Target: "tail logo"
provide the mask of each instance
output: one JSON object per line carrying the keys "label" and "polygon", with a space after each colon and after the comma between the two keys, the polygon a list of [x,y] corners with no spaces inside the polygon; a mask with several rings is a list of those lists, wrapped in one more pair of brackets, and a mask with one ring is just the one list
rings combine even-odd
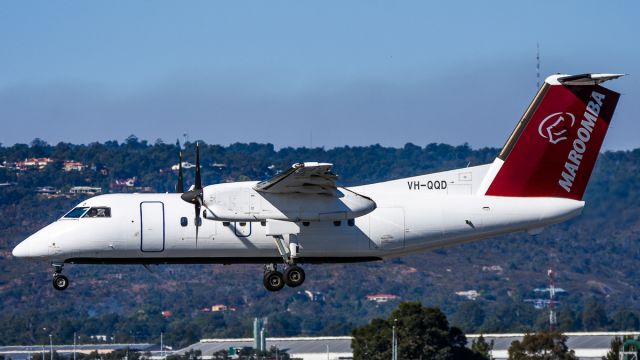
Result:
{"label": "tail logo", "polygon": [[[574,126],[575,121],[575,117],[572,113],[566,112],[557,112],[546,117],[540,124],[538,130],[541,137],[549,140],[550,143],[555,144],[568,139],[567,135],[568,131],[567,129]],[[570,124],[567,123],[570,119]]]}

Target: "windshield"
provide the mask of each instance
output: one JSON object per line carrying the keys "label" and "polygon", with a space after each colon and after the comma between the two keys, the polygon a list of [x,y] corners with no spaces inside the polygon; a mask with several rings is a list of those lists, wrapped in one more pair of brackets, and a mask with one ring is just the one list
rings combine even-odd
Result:
{"label": "windshield", "polygon": [[77,207],[69,211],[65,216],[64,214],[64,218],[79,218],[85,213],[88,208],[89,207]]}
{"label": "windshield", "polygon": [[91,207],[86,213],[83,217],[84,218],[91,217],[89,218],[98,217],[103,217],[101,218],[107,217],[111,217],[111,209],[107,207]]}

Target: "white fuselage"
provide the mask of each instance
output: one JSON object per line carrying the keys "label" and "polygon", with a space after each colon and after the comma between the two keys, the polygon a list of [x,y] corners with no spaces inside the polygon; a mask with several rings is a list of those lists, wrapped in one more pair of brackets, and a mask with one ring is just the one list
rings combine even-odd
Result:
{"label": "white fuselage", "polygon": [[[288,236],[287,242],[299,245],[297,261],[301,263],[345,262],[369,261],[419,252],[518,231],[534,231],[578,215],[585,202],[561,198],[531,198],[483,196],[483,182],[495,164],[479,166],[350,188],[354,192],[375,201],[375,210],[351,220],[298,221],[299,233]],[[24,240],[14,251],[14,255],[62,263],[259,263],[282,262],[273,237],[267,235],[266,221],[225,221],[203,218],[196,237],[194,206],[180,199],[180,194],[114,194],[97,196],[80,203],[84,207],[110,207],[110,217],[61,218]],[[215,193],[217,184],[205,188],[205,194]],[[256,204],[260,193],[250,193]],[[255,182],[245,183],[248,191]]]}

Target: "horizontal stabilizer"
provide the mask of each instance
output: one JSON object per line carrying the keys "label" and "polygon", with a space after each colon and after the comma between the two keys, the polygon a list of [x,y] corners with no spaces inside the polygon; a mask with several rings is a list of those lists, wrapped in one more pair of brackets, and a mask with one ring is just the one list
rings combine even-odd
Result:
{"label": "horizontal stabilizer", "polygon": [[607,81],[616,79],[625,75],[623,74],[590,74],[586,74],[572,75],[559,75],[553,76],[548,78],[547,81],[553,84],[552,81],[555,80],[559,83],[565,85],[598,85]]}

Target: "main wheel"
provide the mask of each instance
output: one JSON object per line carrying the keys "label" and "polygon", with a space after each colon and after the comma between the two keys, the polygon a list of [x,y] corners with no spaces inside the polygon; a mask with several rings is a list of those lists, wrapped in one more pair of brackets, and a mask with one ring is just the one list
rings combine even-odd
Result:
{"label": "main wheel", "polygon": [[305,273],[303,269],[296,265],[287,267],[284,274],[285,283],[290,287],[296,287],[301,286],[305,279]]}
{"label": "main wheel", "polygon": [[285,284],[283,274],[277,271],[267,271],[264,276],[263,282],[266,289],[273,292],[281,290]]}
{"label": "main wheel", "polygon": [[69,285],[69,281],[67,277],[63,275],[55,275],[53,279],[53,286],[56,290],[61,291],[66,289]]}

